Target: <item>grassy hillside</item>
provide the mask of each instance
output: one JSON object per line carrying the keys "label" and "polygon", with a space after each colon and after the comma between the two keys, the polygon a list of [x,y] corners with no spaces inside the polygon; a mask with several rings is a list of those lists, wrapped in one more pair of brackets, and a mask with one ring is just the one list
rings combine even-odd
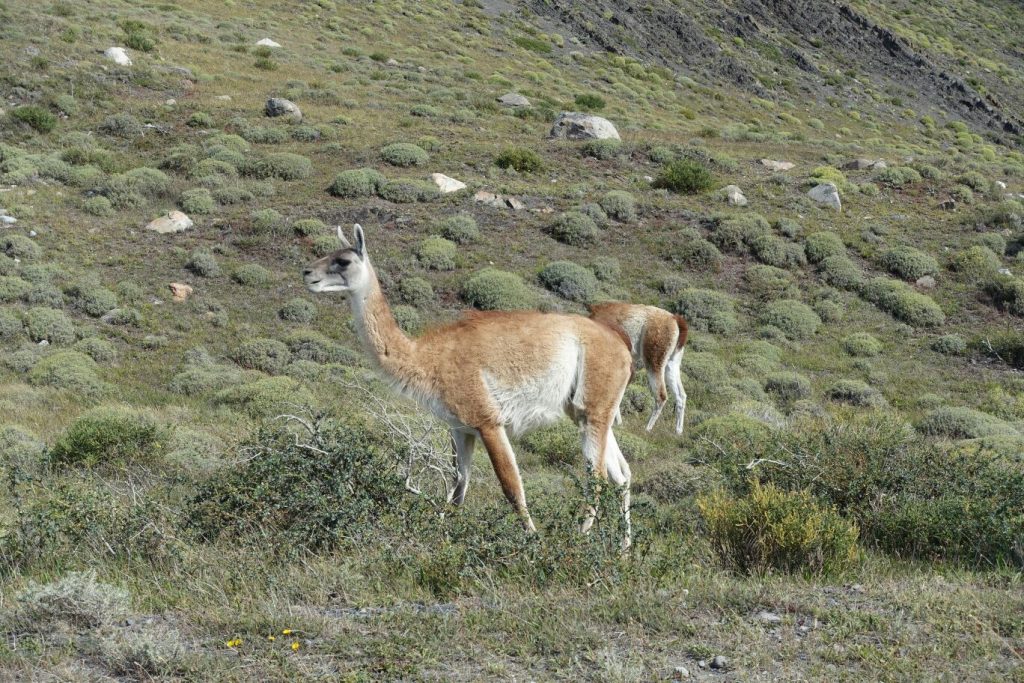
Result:
{"label": "grassy hillside", "polygon": [[[0,678],[16,680],[668,680],[679,666],[703,680],[1024,680],[1024,276],[1021,7],[1013,2],[934,4],[858,2],[821,8],[797,2],[590,4],[515,2],[16,2],[0,3],[0,348]],[[689,398],[685,435],[676,438],[668,409],[652,434],[642,432],[651,403],[641,372],[626,393],[619,439],[634,468],[636,546],[620,556],[614,492],[604,491],[600,524],[588,538],[575,532],[590,491],[571,425],[544,430],[516,444],[538,536],[526,537],[512,518],[481,448],[464,508],[443,505],[448,437],[411,405],[395,400],[367,368],[344,299],[307,293],[299,277],[303,264],[338,247],[333,227],[358,222],[399,322],[412,334],[484,303],[575,312],[602,298],[655,304],[686,316],[692,327],[682,376]],[[597,113],[616,125],[622,143],[547,140],[552,121],[566,109]],[[195,227],[165,236],[144,226],[173,209],[187,212]],[[263,114],[268,97],[288,98],[302,109],[302,122]],[[843,211],[816,204],[806,192],[823,181],[838,186]],[[468,190],[440,196],[428,178],[436,171],[468,183]],[[520,211],[473,201],[477,189],[519,198]],[[509,91],[527,96],[531,106],[511,109],[496,100]],[[720,189],[739,185],[748,204],[731,206]],[[114,64],[103,50],[125,46],[132,66]],[[710,183],[667,187],[672,171]],[[173,301],[170,282],[193,287],[188,301]],[[788,171],[771,171],[760,159],[793,162]]]}

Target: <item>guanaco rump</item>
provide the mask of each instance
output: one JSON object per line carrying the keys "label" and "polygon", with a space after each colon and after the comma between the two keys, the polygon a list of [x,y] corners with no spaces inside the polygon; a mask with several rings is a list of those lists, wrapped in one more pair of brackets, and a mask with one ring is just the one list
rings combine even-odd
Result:
{"label": "guanaco rump", "polygon": [[[591,471],[621,487],[626,534],[624,548],[630,544],[629,504],[631,472],[611,429],[632,370],[632,357],[624,332],[582,316],[526,311],[471,312],[452,323],[430,329],[418,338],[408,338],[396,323],[368,255],[363,228],[355,224],[352,244],[338,227],[342,248],[307,265],[302,275],[310,292],[346,292],[362,345],[393,389],[419,403],[448,425],[455,445],[458,479],[451,498],[453,503],[462,504],[469,482],[471,459],[477,438],[482,441],[504,493],[527,529],[536,530],[528,511],[520,473],[509,438],[547,424],[566,415],[581,427],[583,455]],[[586,533],[594,522],[596,511],[592,507],[582,529]]]}
{"label": "guanaco rump", "polygon": [[[591,319],[623,329],[629,337],[634,358],[642,362],[646,370],[649,388],[655,399],[655,405],[646,426],[648,433],[653,429],[667,401],[666,385],[671,389],[675,403],[676,413],[675,432],[682,435],[687,397],[680,378],[680,367],[688,335],[688,325],[684,318],[653,306],[614,302],[604,302],[590,306]],[[617,412],[615,420],[620,421],[621,417]]]}

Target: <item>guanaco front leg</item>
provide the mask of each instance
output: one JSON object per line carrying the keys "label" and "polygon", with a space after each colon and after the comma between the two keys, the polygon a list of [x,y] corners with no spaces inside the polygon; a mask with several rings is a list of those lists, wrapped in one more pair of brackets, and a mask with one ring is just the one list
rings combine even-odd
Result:
{"label": "guanaco front leg", "polygon": [[499,425],[483,427],[479,429],[480,436],[487,451],[493,468],[505,495],[521,519],[525,527],[530,531],[535,532],[536,528],[530,516],[527,508],[523,486],[516,458],[503,427]]}

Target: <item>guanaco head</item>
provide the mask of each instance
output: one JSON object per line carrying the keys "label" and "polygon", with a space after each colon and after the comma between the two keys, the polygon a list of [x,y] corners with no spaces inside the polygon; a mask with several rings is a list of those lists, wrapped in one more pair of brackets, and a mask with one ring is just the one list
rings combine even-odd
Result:
{"label": "guanaco head", "polygon": [[337,235],[342,244],[342,248],[307,265],[303,272],[304,282],[309,290],[316,293],[327,292],[346,292],[357,291],[367,286],[370,281],[370,264],[365,248],[365,240],[362,227],[357,223],[354,227],[354,242],[350,243],[345,237],[341,227],[337,227]]}

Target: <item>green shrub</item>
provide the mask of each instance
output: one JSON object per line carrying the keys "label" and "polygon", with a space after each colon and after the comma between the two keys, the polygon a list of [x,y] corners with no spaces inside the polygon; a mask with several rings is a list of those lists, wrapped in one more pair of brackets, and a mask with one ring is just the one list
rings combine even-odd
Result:
{"label": "green shrub", "polygon": [[892,273],[906,280],[914,281],[926,275],[936,275],[938,271],[938,263],[933,257],[912,247],[906,246],[897,246],[883,253],[880,259],[882,266]]}
{"label": "green shrub", "polygon": [[14,339],[18,337],[22,334],[24,325],[19,315],[14,311],[0,308],[0,341],[4,341]]}
{"label": "green shrub", "polygon": [[600,201],[600,205],[606,214],[610,217],[621,222],[629,222],[634,221],[637,215],[635,198],[629,192],[612,190],[605,194]]}
{"label": "green shrub", "polygon": [[416,247],[415,254],[422,265],[428,269],[446,271],[456,269],[456,258],[458,254],[456,244],[442,237],[433,236],[425,239]]}
{"label": "green shrub", "polygon": [[24,105],[15,108],[9,112],[9,116],[13,119],[27,125],[39,133],[49,133],[56,127],[57,119],[55,115],[43,107],[35,105]]}
{"label": "green shrub", "polygon": [[58,351],[39,360],[28,373],[28,383],[37,386],[47,386],[74,392],[90,398],[95,398],[105,393],[109,387],[98,378],[96,362],[90,357],[78,351]]}
{"label": "green shrub", "polygon": [[563,298],[584,304],[593,302],[599,291],[599,285],[596,277],[592,271],[575,263],[567,261],[557,261],[548,264],[540,271],[538,278],[542,286]]}
{"label": "green shrub", "polygon": [[717,272],[721,270],[724,259],[720,251],[715,245],[701,237],[699,232],[692,229],[686,228],[675,232],[668,255],[675,261],[684,265],[689,269],[710,272]]}
{"label": "green shrub", "polygon": [[261,378],[253,382],[227,388],[217,392],[214,397],[215,404],[226,405],[241,410],[255,419],[270,417],[283,413],[291,414],[305,406],[315,406],[315,401],[310,392],[293,379],[283,376]]}
{"label": "green shrub", "polygon": [[1024,317],[1024,281],[1010,276],[999,275],[987,283],[985,287],[986,292],[991,296],[994,304],[1000,309],[1014,315]]}
{"label": "green shrub", "polygon": [[810,381],[806,377],[794,372],[780,372],[769,375],[766,379],[764,386],[766,392],[776,397],[781,401],[789,403],[810,397],[811,393]]}
{"label": "green shrub", "polygon": [[0,238],[0,247],[5,255],[11,258],[16,258],[29,261],[39,259],[42,255],[42,249],[30,238],[26,236],[18,234],[9,234]]}
{"label": "green shrub", "polygon": [[881,407],[886,404],[885,399],[878,390],[859,380],[845,379],[837,381],[827,388],[825,392],[826,397],[833,401],[858,406],[866,406]]}
{"label": "green shrub", "polygon": [[203,215],[213,212],[216,205],[212,195],[208,189],[204,188],[196,188],[183,192],[178,201],[179,207],[188,214]]}
{"label": "green shrub", "polygon": [[806,265],[807,261],[804,250],[801,245],[789,242],[770,234],[761,234],[749,241],[750,249],[757,259],[763,263],[780,268],[796,268]]}
{"label": "green shrub", "polygon": [[470,214],[464,213],[460,213],[442,220],[439,226],[441,234],[444,238],[458,244],[464,244],[476,241],[481,237],[475,220]]}
{"label": "green shrub", "polygon": [[75,329],[71,320],[61,311],[49,308],[35,307],[28,310],[25,319],[25,328],[32,342],[39,342],[45,340],[52,344],[69,344],[75,341]]}
{"label": "green shrub", "polygon": [[186,123],[189,127],[200,128],[212,128],[215,124],[213,117],[208,113],[199,111],[201,112],[194,112],[189,118]]}
{"label": "green shrub", "polygon": [[232,359],[243,368],[257,370],[271,374],[280,374],[289,361],[291,354],[286,345],[282,342],[273,339],[263,338],[258,338],[244,342],[237,347],[232,354]]}
{"label": "green shrub", "polygon": [[117,307],[118,303],[115,293],[90,279],[77,282],[66,288],[65,292],[69,298],[72,307],[92,317],[99,317]]}
{"label": "green shrub", "polygon": [[596,240],[599,230],[593,219],[579,212],[565,212],[550,226],[549,231],[555,239],[571,246],[584,246],[592,244]]}
{"label": "green shrub", "polygon": [[780,300],[770,302],[763,308],[758,321],[764,325],[769,325],[779,328],[790,339],[806,339],[814,335],[822,322],[813,309],[799,301],[793,300]]}
{"label": "green shrub", "polygon": [[596,256],[590,266],[591,271],[592,270],[599,281],[611,283],[617,281],[621,275],[621,266],[617,258],[606,256]]}
{"label": "green shrub", "polygon": [[716,334],[729,334],[734,331],[738,324],[734,314],[734,303],[731,297],[718,291],[688,288],[682,291],[672,306],[672,310],[685,318],[694,329],[701,331],[706,331]]}
{"label": "green shrub", "polygon": [[960,356],[965,354],[967,350],[967,343],[959,334],[947,334],[935,338],[930,345],[931,349],[944,355]]}
{"label": "green shrub", "polygon": [[62,630],[62,625],[75,631],[111,626],[127,617],[131,606],[130,595],[124,589],[97,581],[95,570],[83,572],[69,572],[51,583],[41,584],[31,581],[16,597],[17,610],[13,615],[20,628],[30,632],[49,633]]}
{"label": "green shrub", "polygon": [[324,222],[314,218],[302,219],[296,221],[292,224],[292,228],[295,234],[304,237],[313,236],[323,234],[327,231],[327,227]]}
{"label": "green shrub", "polygon": [[99,127],[100,131],[108,135],[127,139],[141,136],[144,130],[142,124],[133,115],[126,113],[121,113],[107,116]]}
{"label": "green shrub", "polygon": [[97,195],[84,200],[82,207],[85,212],[91,215],[99,217],[109,217],[114,215],[115,211],[110,200],[106,197],[101,195]]}
{"label": "green shrub", "polygon": [[599,111],[605,108],[606,104],[605,100],[599,95],[595,93],[583,93],[575,96],[574,101],[576,107],[585,112]]}
{"label": "green shrub", "polygon": [[856,357],[873,357],[879,355],[883,349],[883,345],[877,338],[870,334],[865,332],[857,332],[842,338],[841,345],[844,351],[851,356]]}
{"label": "green shrub", "polygon": [[822,231],[807,236],[804,241],[804,246],[806,255],[809,261],[816,264],[823,262],[826,258],[846,255],[846,248],[840,237],[836,233]]}
{"label": "green shrub", "polygon": [[254,233],[259,234],[276,234],[280,232],[285,220],[283,215],[274,209],[266,208],[253,211],[251,215],[251,228]]}
{"label": "green shrub", "polygon": [[1005,255],[1007,244],[1006,240],[1000,233],[983,233],[978,236],[978,240],[981,245],[988,248],[994,252],[997,256],[1001,256]]}
{"label": "green shrub", "polygon": [[363,197],[370,196],[378,192],[386,184],[386,178],[374,169],[364,168],[343,171],[336,175],[327,191],[334,196],[345,198]]}
{"label": "green shrub", "polygon": [[140,326],[142,322],[142,315],[137,309],[129,307],[121,307],[110,310],[102,318],[103,322],[117,326]]}
{"label": "green shrub", "polygon": [[843,571],[857,559],[858,526],[843,519],[834,508],[823,507],[807,492],[786,492],[769,483],[765,485],[755,482],[748,495],[737,499],[721,490],[698,498],[697,504],[716,553],[727,567],[747,574],[764,574],[774,571],[828,575]]}
{"label": "green shrub", "polygon": [[710,238],[723,251],[739,254],[745,254],[752,243],[762,238],[770,235],[768,222],[758,214],[747,214],[716,220]]}
{"label": "green shrub", "polygon": [[950,190],[950,198],[956,202],[959,202],[965,204],[973,204],[975,199],[973,190],[965,185],[958,185]]}
{"label": "green shrub", "polygon": [[311,330],[299,330],[289,335],[285,340],[294,360],[307,360],[322,364],[331,363],[350,365],[358,365],[360,357],[357,353]]}
{"label": "green shrub", "polygon": [[205,278],[220,276],[221,270],[215,256],[210,252],[204,249],[197,249],[193,251],[185,265],[188,270],[197,275]]}
{"label": "green shrub", "polygon": [[746,270],[743,277],[748,292],[757,299],[763,301],[791,298],[798,294],[793,276],[785,270],[769,265],[753,265]]}
{"label": "green shrub", "polygon": [[301,298],[293,298],[288,301],[279,309],[278,314],[281,319],[288,322],[293,322],[303,324],[309,324],[316,316],[316,307],[313,303]]}
{"label": "green shrub", "polygon": [[420,166],[427,163],[429,159],[429,154],[417,145],[409,143],[393,143],[382,148],[380,152],[381,157],[385,162],[394,166],[403,167]]}
{"label": "green shrub", "polygon": [[11,303],[24,299],[33,286],[30,283],[18,277],[10,276],[0,276],[0,302],[7,303]]}
{"label": "green shrub", "polygon": [[711,188],[715,180],[711,173],[702,163],[689,159],[679,159],[666,164],[655,180],[653,185],[657,188],[663,188],[681,194],[693,194],[705,191]]}
{"label": "green shrub", "polygon": [[98,363],[110,363],[117,359],[117,353],[115,347],[109,342],[103,339],[96,337],[90,337],[81,340],[72,346],[73,350],[84,353]]}
{"label": "green shrub", "polygon": [[988,278],[996,273],[1002,264],[997,254],[987,247],[977,245],[968,248],[955,256],[950,264],[952,269],[968,280],[975,280]]}
{"label": "green shrub", "polygon": [[681,370],[689,378],[705,386],[716,386],[725,382],[728,376],[727,368],[722,361],[712,353],[693,351],[684,355],[681,364]]}
{"label": "green shrub", "polygon": [[463,284],[460,293],[463,299],[470,305],[482,310],[513,310],[534,308],[537,303],[537,294],[518,275],[492,268],[485,268],[472,276]]}
{"label": "green shrub", "polygon": [[432,305],[435,301],[435,294],[432,286],[429,281],[421,277],[412,276],[403,278],[398,285],[398,292],[400,300],[404,303],[419,308],[426,308]]}
{"label": "green shrub", "polygon": [[280,152],[282,153],[273,153],[247,160],[241,170],[246,175],[260,179],[266,179],[271,178],[285,180],[294,180],[308,178],[312,173],[312,163],[308,158],[294,153]]}
{"label": "green shrub", "polygon": [[508,169],[513,169],[518,172],[523,173],[531,173],[539,171],[543,168],[543,161],[539,154],[533,150],[527,148],[513,147],[508,147],[501,152],[495,159],[495,163],[499,168]]}
{"label": "green shrub", "polygon": [[889,167],[879,172],[874,178],[876,182],[893,187],[901,187],[905,185],[919,183],[922,179],[921,174],[913,168],[909,167]]}
{"label": "green shrub", "polygon": [[994,334],[989,334],[972,342],[971,347],[980,353],[991,356],[1017,369],[1024,369],[1024,336],[1014,331],[1008,331]]}
{"label": "green shrub", "polygon": [[932,299],[915,291],[904,283],[879,276],[867,282],[862,289],[862,296],[897,319],[915,327],[933,327],[944,323],[945,316],[941,309]]}
{"label": "green shrub", "polygon": [[441,196],[440,190],[433,183],[415,180],[397,180],[387,182],[379,189],[379,196],[386,200],[397,203],[411,203],[419,201],[430,201]]}
{"label": "green shrub", "polygon": [[924,434],[952,439],[968,439],[1018,433],[1008,424],[999,418],[980,411],[964,407],[942,407],[928,413],[916,427]]}
{"label": "green shrub", "polygon": [[818,264],[821,277],[827,284],[841,289],[858,291],[864,282],[864,275],[860,268],[851,260],[844,255],[834,255],[826,258]]}
{"label": "green shrub", "polygon": [[48,283],[42,283],[33,285],[24,298],[25,303],[35,306],[45,306],[51,308],[60,308],[64,306],[64,297],[61,291],[54,286]]}
{"label": "green shrub", "polygon": [[969,171],[955,178],[957,182],[970,188],[975,191],[982,192],[987,190],[990,184],[988,180],[980,173],[976,171]]}
{"label": "green shrub", "polygon": [[267,286],[272,280],[272,275],[268,270],[257,264],[244,264],[235,269],[232,274],[232,279],[239,284],[252,287],[260,287]]}
{"label": "green shrub", "polygon": [[240,185],[234,185],[230,186],[222,187],[213,190],[212,195],[217,203],[223,205],[233,205],[248,202],[254,199],[253,193],[248,189]]}
{"label": "green shrub", "polygon": [[521,438],[521,443],[528,451],[541,458],[544,463],[550,466],[568,466],[577,464],[581,460],[582,446],[581,436],[578,428],[568,422],[560,422],[550,426],[530,432]]}
{"label": "green shrub", "polygon": [[153,419],[142,413],[128,408],[100,407],[92,410],[77,418],[58,440],[49,452],[50,459],[57,463],[90,466],[104,465],[117,466],[140,462],[152,462],[160,459],[160,454],[168,435]]}
{"label": "green shrub", "polygon": [[835,184],[841,187],[847,184],[847,179],[843,172],[832,166],[820,166],[813,169],[810,175],[810,179],[815,184],[830,182]]}
{"label": "green shrub", "polygon": [[621,155],[623,151],[623,146],[620,140],[612,139],[597,139],[593,140],[589,140],[581,146],[582,156],[594,158],[600,160],[611,160]]}

